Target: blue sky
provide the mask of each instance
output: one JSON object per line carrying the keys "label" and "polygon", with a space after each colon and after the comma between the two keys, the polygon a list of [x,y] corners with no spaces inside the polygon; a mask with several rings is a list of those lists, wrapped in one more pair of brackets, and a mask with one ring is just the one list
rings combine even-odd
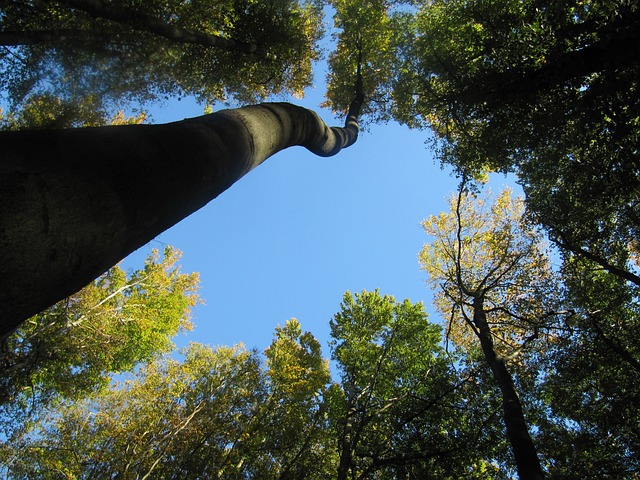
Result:
{"label": "blue sky", "polygon": [[[178,346],[194,341],[215,345],[230,345],[241,342],[249,348],[264,349],[271,342],[275,327],[294,317],[320,340],[326,356],[330,319],[338,310],[344,292],[377,289],[400,300],[422,301],[431,311],[431,296],[425,284],[426,274],[419,269],[417,254],[427,239],[420,225],[422,219],[446,209],[446,199],[458,186],[448,170],[442,170],[425,142],[430,134],[390,123],[386,125],[372,125],[369,132],[362,133],[356,144],[331,158],[319,158],[299,146],[273,156],[206,206],[161,235],[125,260],[125,269],[139,268],[151,249],[171,245],[183,250],[182,271],[199,271],[201,280],[201,295],[207,303],[194,309],[195,330],[177,338]],[[151,110],[154,122],[161,123],[202,114],[203,107],[186,98]],[[317,84],[303,100],[292,102],[316,110],[329,125],[341,125],[344,120],[319,107],[324,95],[324,73],[316,74]],[[440,321],[432,314],[431,321]]]}

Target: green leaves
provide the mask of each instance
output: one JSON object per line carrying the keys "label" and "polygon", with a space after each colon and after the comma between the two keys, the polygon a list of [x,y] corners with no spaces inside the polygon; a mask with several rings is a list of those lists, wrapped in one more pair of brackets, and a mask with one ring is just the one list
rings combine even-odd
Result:
{"label": "green leaves", "polygon": [[[478,448],[478,438],[464,414],[471,411],[472,397],[467,398],[468,411],[456,405],[465,382],[460,382],[440,346],[440,327],[428,322],[423,304],[413,304],[407,300],[398,302],[392,297],[364,291],[356,295],[346,292],[340,310],[331,321],[332,355],[342,376],[342,384],[332,386],[327,396],[332,428],[338,440],[339,463],[338,478],[368,475],[395,478],[411,475],[424,479],[427,475],[465,477],[465,465],[482,457],[484,452]],[[448,461],[437,453],[447,451]],[[450,458],[460,456],[460,463],[452,462]]]}
{"label": "green leaves", "polygon": [[[67,100],[94,97],[94,101],[103,109],[122,107],[131,102],[148,102],[174,95],[192,95],[204,103],[229,100],[252,103],[274,94],[300,94],[311,82],[311,65],[319,57],[317,44],[322,34],[321,7],[313,2],[284,2],[276,0],[267,2],[242,1],[204,2],[183,2],[161,1],[145,2],[144,7],[138,2],[101,3],[97,5],[68,2],[14,2],[1,8],[2,42],[9,47],[0,54],[1,86],[16,108],[30,95],[49,94]],[[207,36],[232,46],[224,49],[209,43]],[[248,54],[234,44],[255,46],[255,52]]]}
{"label": "green leaves", "polygon": [[107,477],[122,473],[128,478],[141,478],[146,475],[156,478],[278,478],[289,475],[299,478],[326,478],[329,456],[325,454],[324,415],[320,409],[321,395],[329,376],[327,363],[321,358],[318,343],[309,333],[301,333],[299,323],[293,320],[277,330],[274,341],[267,351],[267,365],[263,364],[258,353],[240,346],[214,348],[194,343],[184,350],[180,360],[165,357],[157,359],[138,370],[133,378],[101,392],[98,396],[61,407],[33,427],[14,435],[11,443],[0,448],[0,456],[13,476],[54,475],[63,467],[71,478]]}
{"label": "green leaves", "polygon": [[[428,322],[423,306],[376,293],[345,294],[341,308],[332,321],[333,355],[344,378],[332,386],[328,362],[322,357],[319,342],[294,319],[277,329],[264,357],[241,346],[212,348],[194,342],[178,355],[157,358],[136,370],[131,377],[76,402],[61,402],[12,435],[9,442],[0,445],[0,462],[8,478],[38,477],[105,478],[118,474],[126,478],[325,478],[362,475],[396,478],[412,474],[420,478],[459,478],[468,475],[470,465],[488,465],[482,439],[492,429],[491,421],[477,421],[478,391],[469,379],[459,378],[439,346],[440,328]],[[106,282],[117,290],[132,281],[116,271]],[[145,270],[149,276],[156,266],[151,258]]]}
{"label": "green leaves", "polygon": [[362,76],[363,92],[365,98],[362,113],[365,120],[382,121],[388,119],[388,103],[390,99],[390,83],[392,79],[394,63],[398,54],[395,36],[404,29],[403,35],[408,33],[409,26],[408,17],[392,11],[392,3],[382,0],[342,0],[330,2],[335,9],[334,23],[339,32],[335,34],[338,43],[335,51],[330,55],[326,106],[337,112],[346,112],[355,95],[356,80],[358,72]]}
{"label": "green leaves", "polygon": [[1,392],[2,422],[8,425],[30,411],[34,413],[59,397],[78,398],[107,385],[112,374],[131,370],[141,362],[148,362],[161,353],[169,351],[173,346],[171,339],[178,331],[191,329],[190,310],[197,302],[198,274],[181,274],[177,265],[181,254],[178,250],[167,247],[162,258],[156,250],[147,260],[143,269],[128,275],[117,265],[73,296],[55,305],[27,321],[2,344]]}

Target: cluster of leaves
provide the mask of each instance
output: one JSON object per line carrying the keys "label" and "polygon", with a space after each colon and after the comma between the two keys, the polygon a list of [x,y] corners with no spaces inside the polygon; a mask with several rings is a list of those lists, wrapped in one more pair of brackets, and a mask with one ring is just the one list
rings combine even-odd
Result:
{"label": "cluster of leaves", "polygon": [[97,101],[91,96],[71,101],[47,94],[33,95],[26,99],[18,108],[11,111],[5,116],[0,108],[0,130],[47,129],[86,127],[109,125],[120,125],[141,124],[147,119],[146,112],[141,112],[135,116],[126,117],[122,111],[118,111],[115,115],[110,115],[107,111],[100,108]]}
{"label": "cluster of leaves", "polygon": [[2,339],[0,346],[0,418],[6,434],[31,415],[62,399],[77,399],[107,386],[113,373],[130,371],[140,363],[149,362],[158,355],[173,348],[172,337],[182,330],[191,329],[190,310],[197,302],[198,274],[181,274],[177,265],[180,256],[179,250],[167,247],[162,258],[156,250],[146,261],[144,268],[128,275],[117,265],[74,295],[44,311],[23,323],[19,329]]}
{"label": "cluster of leaves", "polygon": [[[319,4],[312,2],[233,0],[219,2],[155,0],[143,3],[128,1],[83,3],[72,1],[38,1],[7,1],[0,9],[0,39],[4,48],[0,52],[1,87],[15,105],[20,104],[28,95],[48,93],[66,100],[79,101],[89,92],[96,92],[94,100],[103,106],[130,101],[143,102],[170,96],[191,95],[207,103],[233,98],[243,102],[253,102],[269,95],[284,93],[300,94],[311,81],[311,63],[318,58],[317,42],[322,34]],[[171,38],[158,34],[157,26],[171,33]],[[226,41],[225,48],[207,43],[216,40]]]}
{"label": "cluster of leaves", "polygon": [[553,295],[558,281],[551,268],[542,233],[524,223],[524,201],[520,198],[513,198],[510,190],[506,189],[497,196],[476,197],[472,194],[464,191],[449,198],[450,211],[430,216],[423,224],[425,231],[434,240],[424,246],[420,254],[421,267],[429,274],[429,282],[434,291],[436,307],[442,317],[450,320],[446,334],[458,347],[469,349],[477,348],[473,330],[468,329],[472,316],[472,297],[482,297],[486,308],[491,314],[490,325],[498,327],[494,336],[499,354],[509,356],[517,352],[522,342],[543,326],[548,314],[558,302]]}
{"label": "cluster of leaves", "polygon": [[399,17],[390,12],[390,2],[383,0],[360,1],[354,0],[341,0],[329,2],[335,10],[334,25],[338,30],[336,34],[337,48],[329,57],[329,67],[326,105],[337,112],[346,113],[355,93],[355,79],[360,73],[365,101],[361,115],[377,120],[383,120],[387,118],[382,107],[388,101],[390,77],[395,59],[394,37],[398,31]]}
{"label": "cluster of leaves", "polygon": [[[483,402],[477,371],[461,378],[440,346],[441,327],[428,323],[423,304],[413,304],[407,300],[397,303],[390,296],[382,296],[376,291],[353,295],[346,293],[340,310],[331,322],[331,338],[332,358],[336,361],[341,377],[340,385],[334,385],[328,393],[334,437],[338,439],[339,464],[337,478],[464,478],[476,470],[496,473],[492,467],[493,454],[490,440],[496,429],[492,408]],[[477,478],[484,478],[479,472]]]}

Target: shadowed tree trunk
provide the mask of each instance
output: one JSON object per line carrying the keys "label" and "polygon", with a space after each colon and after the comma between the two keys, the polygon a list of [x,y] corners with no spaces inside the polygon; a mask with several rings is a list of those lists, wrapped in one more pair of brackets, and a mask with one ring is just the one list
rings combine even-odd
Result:
{"label": "shadowed tree trunk", "polygon": [[[518,316],[518,302],[525,302],[529,307],[540,300],[539,294],[548,284],[548,266],[539,248],[541,237],[534,231],[522,228],[522,209],[507,195],[502,194],[490,204],[468,193],[468,177],[463,173],[456,201],[451,202],[451,213],[432,217],[424,223],[426,232],[435,237],[434,243],[437,247],[425,248],[421,254],[421,262],[429,273],[431,284],[440,286],[447,303],[440,303],[450,309],[451,318],[447,334],[463,326],[470,328],[479,341],[485,361],[500,392],[502,403],[502,416],[518,475],[519,480],[543,480],[545,475],[530,433],[512,373],[507,366],[504,351],[514,347],[496,347],[494,340],[498,331],[509,337],[516,332],[520,346],[514,353],[519,352],[529,340],[519,340],[527,330],[524,318],[530,316],[524,308]],[[489,322],[488,312],[500,312],[504,317],[496,316],[496,332]],[[461,335],[457,338],[463,346],[469,341]],[[486,304],[490,304],[492,309],[486,310]],[[464,322],[456,326],[453,321]]]}
{"label": "shadowed tree trunk", "polygon": [[12,332],[22,321],[75,292],[126,256],[216,197],[244,175],[276,152],[298,144],[321,156],[330,156],[355,142],[358,134],[357,118],[362,100],[360,95],[353,104],[343,128],[329,127],[312,111],[286,103],[255,105],[162,125],[138,125],[58,130],[0,132],[0,337]]}
{"label": "shadowed tree trunk", "polygon": [[530,436],[520,400],[511,375],[505,364],[504,359],[497,355],[493,343],[492,334],[487,320],[483,297],[476,294],[473,298],[473,322],[476,328],[485,359],[491,370],[496,383],[500,389],[502,396],[503,417],[505,424],[508,438],[515,458],[518,474],[520,480],[543,480],[545,477],[540,464],[535,446]]}

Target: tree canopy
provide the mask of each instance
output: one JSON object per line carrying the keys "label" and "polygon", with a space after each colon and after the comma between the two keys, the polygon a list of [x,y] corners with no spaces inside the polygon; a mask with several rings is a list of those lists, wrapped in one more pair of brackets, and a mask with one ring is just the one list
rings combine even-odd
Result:
{"label": "tree canopy", "polygon": [[0,18],[0,87],[14,104],[19,104],[30,95],[46,93],[76,101],[90,95],[100,106],[189,95],[209,103],[234,98],[243,102],[253,102],[278,93],[300,94],[311,82],[311,63],[318,58],[318,41],[322,33],[320,4],[313,2],[266,1],[246,0],[241,1],[189,2],[156,0],[143,3],[127,1],[110,2],[98,0],[18,1],[3,2]]}
{"label": "tree canopy", "polygon": [[457,478],[471,474],[478,478],[502,478],[492,462],[488,439],[494,434],[491,414],[481,400],[482,392],[470,377],[458,377],[439,343],[439,327],[428,322],[422,305],[395,301],[392,297],[364,291],[355,295],[346,292],[342,306],[332,322],[332,354],[342,375],[332,382],[328,361],[322,357],[319,342],[294,319],[277,328],[272,342],[263,355],[240,346],[214,348],[192,342],[178,358],[162,357],[140,368],[131,379],[77,403],[66,403],[28,428],[15,433],[10,442],[0,446],[0,455],[7,478],[109,477],[117,473],[125,478],[318,478],[372,476],[379,478]]}
{"label": "tree canopy", "polygon": [[[1,118],[4,131],[0,133],[0,276],[6,284],[0,291],[3,308],[0,401],[3,418],[24,423],[4,434],[12,441],[0,445],[5,471],[15,478],[108,476],[177,478],[211,476],[238,478],[510,478],[517,471],[520,478],[636,478],[639,471],[640,373],[638,331],[640,287],[639,243],[640,7],[635,0],[467,0],[199,1],[7,0],[0,5],[0,88],[11,109]],[[188,310],[197,301],[195,277],[178,273],[172,249],[129,276],[115,267],[68,299],[33,317],[36,311],[75,292],[122,257],[205,204],[279,149],[301,144],[317,155],[332,155],[357,140],[359,112],[375,123],[393,120],[433,132],[437,155],[463,178],[447,212],[423,222],[433,241],[419,253],[445,327],[443,348],[439,329],[428,321],[424,306],[371,292],[347,293],[331,325],[331,357],[341,378],[335,381],[317,340],[294,320],[279,328],[264,355],[240,346],[212,348],[194,343],[178,358],[156,356],[171,346],[170,336],[188,325]],[[278,94],[300,95],[311,82],[311,64],[319,58],[325,7],[334,14],[335,48],[328,57],[326,105],[348,116],[344,128],[328,128],[313,112],[287,104],[262,104],[162,126],[139,126],[145,114],[128,119],[116,109],[185,94],[205,103],[226,100],[253,102]],[[503,193],[492,203],[469,191],[469,178],[483,179],[487,172],[514,173],[525,191],[524,201]],[[132,369],[148,361],[127,383],[107,389],[110,373]],[[545,249],[544,233],[556,248],[551,257]],[[38,405],[43,416],[23,422]]]}

